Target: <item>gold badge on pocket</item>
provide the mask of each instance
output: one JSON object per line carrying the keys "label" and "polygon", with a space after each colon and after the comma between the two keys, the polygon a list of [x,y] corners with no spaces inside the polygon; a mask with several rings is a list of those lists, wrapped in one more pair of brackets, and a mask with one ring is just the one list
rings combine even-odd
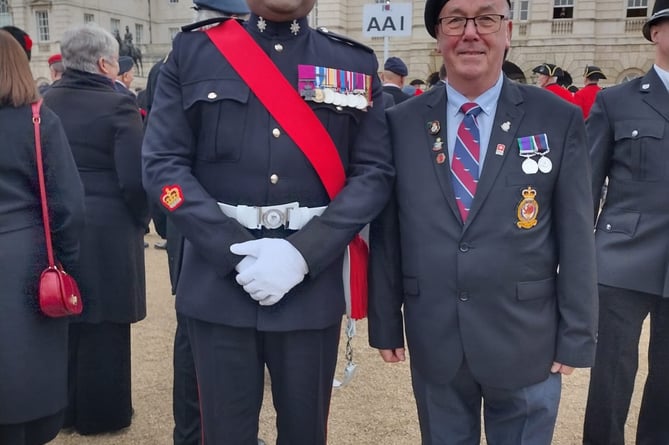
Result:
{"label": "gold badge on pocket", "polygon": [[517,214],[518,220],[516,224],[520,228],[528,229],[534,227],[537,223],[537,219],[539,208],[538,202],[534,199],[537,193],[533,188],[528,186],[527,188],[522,191],[523,198],[518,205],[517,210]]}

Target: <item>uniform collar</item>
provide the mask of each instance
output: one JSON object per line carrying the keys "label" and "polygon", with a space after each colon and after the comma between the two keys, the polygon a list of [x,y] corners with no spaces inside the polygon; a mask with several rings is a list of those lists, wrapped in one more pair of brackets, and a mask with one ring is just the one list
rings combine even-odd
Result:
{"label": "uniform collar", "polygon": [[269,38],[280,39],[287,39],[297,37],[305,33],[308,29],[308,21],[306,17],[286,22],[273,22],[258,16],[252,13],[248,21],[248,29],[254,34]]}

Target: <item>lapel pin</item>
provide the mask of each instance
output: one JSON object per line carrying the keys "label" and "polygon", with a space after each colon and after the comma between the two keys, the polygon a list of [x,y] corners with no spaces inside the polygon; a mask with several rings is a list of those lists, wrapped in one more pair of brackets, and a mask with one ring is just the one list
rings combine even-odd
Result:
{"label": "lapel pin", "polygon": [[443,164],[444,163],[446,159],[446,155],[442,152],[442,153],[437,154],[436,158],[436,162],[439,164]]}
{"label": "lapel pin", "polygon": [[439,133],[440,129],[440,125],[439,121],[435,121],[428,122],[429,133],[432,135],[435,135]]}
{"label": "lapel pin", "polygon": [[443,149],[443,142],[441,138],[439,136],[435,141],[432,148],[433,151],[439,151]]}
{"label": "lapel pin", "polygon": [[649,89],[650,85],[647,83],[646,83],[642,85],[642,89],[645,90]]}
{"label": "lapel pin", "polygon": [[504,144],[497,144],[495,154],[499,156],[503,156],[506,148]]}
{"label": "lapel pin", "polygon": [[510,129],[510,125],[511,125],[509,121],[507,121],[501,124],[501,128],[504,132],[508,132]]}

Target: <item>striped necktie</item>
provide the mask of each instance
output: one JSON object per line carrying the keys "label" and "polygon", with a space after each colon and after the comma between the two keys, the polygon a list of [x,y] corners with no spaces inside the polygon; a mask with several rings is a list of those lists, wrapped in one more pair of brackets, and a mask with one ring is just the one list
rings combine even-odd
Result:
{"label": "striped necktie", "polygon": [[461,110],[465,115],[458,129],[451,166],[454,190],[462,221],[466,221],[468,213],[471,207],[476,190],[479,177],[480,140],[478,124],[476,117],[481,111],[481,107],[475,103],[469,102],[462,105]]}

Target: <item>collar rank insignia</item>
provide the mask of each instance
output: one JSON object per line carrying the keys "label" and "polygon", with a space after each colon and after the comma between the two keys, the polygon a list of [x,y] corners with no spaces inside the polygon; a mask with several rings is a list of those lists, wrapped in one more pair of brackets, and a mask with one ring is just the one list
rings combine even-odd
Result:
{"label": "collar rank insignia", "polygon": [[534,199],[537,193],[533,188],[528,186],[527,188],[522,191],[523,198],[518,205],[517,210],[517,214],[518,220],[516,224],[518,228],[530,229],[536,225],[539,208],[538,202]]}

